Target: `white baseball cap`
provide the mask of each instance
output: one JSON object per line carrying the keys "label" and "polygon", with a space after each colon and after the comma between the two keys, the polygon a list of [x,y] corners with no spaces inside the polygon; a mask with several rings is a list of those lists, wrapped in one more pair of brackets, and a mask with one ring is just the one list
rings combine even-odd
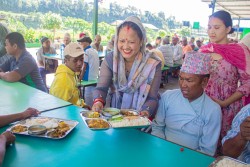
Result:
{"label": "white baseball cap", "polygon": [[84,50],[83,50],[82,46],[76,43],[71,42],[70,44],[69,42],[68,46],[67,44],[64,50],[64,56],[69,55],[71,57],[77,57],[84,54]]}

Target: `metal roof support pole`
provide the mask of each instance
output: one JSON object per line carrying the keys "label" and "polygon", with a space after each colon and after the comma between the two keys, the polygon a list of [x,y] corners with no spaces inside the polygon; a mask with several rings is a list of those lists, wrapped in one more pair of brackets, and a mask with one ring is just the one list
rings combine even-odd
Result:
{"label": "metal roof support pole", "polygon": [[212,5],[212,15],[214,12],[216,0],[213,0]]}
{"label": "metal roof support pole", "polygon": [[93,39],[97,33],[98,29],[98,0],[94,0],[94,11],[93,22],[92,29]]}
{"label": "metal roof support pole", "polygon": [[240,16],[238,19],[238,24],[237,28],[236,39],[238,40],[239,31],[240,25]]}

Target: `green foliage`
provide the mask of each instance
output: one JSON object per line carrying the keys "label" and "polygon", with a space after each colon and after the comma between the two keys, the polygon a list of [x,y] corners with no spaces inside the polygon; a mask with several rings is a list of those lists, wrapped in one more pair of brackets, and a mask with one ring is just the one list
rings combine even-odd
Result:
{"label": "green foliage", "polygon": [[[91,24],[87,22],[84,20],[76,18],[68,17],[64,19],[64,29],[68,30],[72,30],[73,32],[73,34],[77,34],[81,33],[79,32],[84,32],[88,34],[88,36],[90,32],[91,34]],[[74,39],[74,35],[73,36],[73,40]]]}
{"label": "green foliage", "polygon": [[30,42],[28,43],[35,42],[34,39],[35,39],[35,35],[36,31],[32,28],[30,28],[26,31],[25,31],[23,35],[24,35],[25,42]]}
{"label": "green foliage", "polygon": [[0,57],[1,57],[6,54],[5,45],[4,46],[5,42],[5,38],[9,31],[5,25],[0,23],[0,35],[1,33],[0,38]]}
{"label": "green foliage", "polygon": [[14,31],[17,32],[21,32],[19,33],[24,34],[27,29],[27,27],[21,22],[13,17],[11,17],[8,19],[7,26],[10,30],[14,32]]}
{"label": "green foliage", "polygon": [[191,29],[187,27],[182,27],[182,29],[178,29],[176,30],[177,34],[179,34],[181,36],[186,36],[186,37],[190,36],[191,32]]}
{"label": "green foliage", "polygon": [[102,37],[102,40],[107,41],[108,41],[112,38],[110,37],[115,34],[115,27],[108,24],[104,22],[100,22],[102,23],[98,23],[98,35],[99,33]]}
{"label": "green foliage", "polygon": [[164,30],[159,30],[158,32],[158,36],[162,37],[163,39],[167,34],[168,33]]}
{"label": "green foliage", "polygon": [[42,20],[42,27],[49,30],[53,30],[54,34],[52,39],[54,39],[56,29],[60,29],[62,25],[62,19],[60,15],[58,14],[54,14],[56,13],[48,12],[50,13],[45,13],[47,14],[43,15]]}
{"label": "green foliage", "polygon": [[[42,36],[46,36],[53,40],[56,37],[61,39],[66,31],[72,34],[73,40],[78,38],[78,34],[83,31],[93,38],[92,30],[93,14],[93,2],[84,2],[84,0],[35,0],[37,1],[29,0],[0,0],[0,14],[5,15],[7,19],[6,23],[8,28],[12,31],[17,31],[23,34],[26,41],[33,42],[37,42]],[[164,12],[160,11],[156,14],[152,13],[149,11],[143,12],[139,9],[133,6],[129,6],[125,7],[121,6],[116,2],[110,4],[109,9],[99,7],[98,20],[99,18],[98,28],[98,32],[102,37],[102,43],[106,43],[110,40],[111,36],[115,34],[116,27],[109,24],[117,20],[122,20],[129,16],[134,15],[139,17],[142,21],[142,22],[152,24],[158,28],[158,31],[146,28],[147,30],[147,38],[149,42],[154,41],[157,36],[165,37],[167,35],[172,36],[174,32],[182,36],[190,36],[190,30],[185,27],[181,28],[181,23],[177,21],[174,16],[166,17]]]}

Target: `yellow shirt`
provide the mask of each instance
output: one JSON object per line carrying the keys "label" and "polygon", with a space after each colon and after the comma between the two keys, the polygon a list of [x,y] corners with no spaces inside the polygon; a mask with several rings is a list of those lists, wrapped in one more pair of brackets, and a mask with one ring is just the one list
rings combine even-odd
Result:
{"label": "yellow shirt", "polygon": [[74,72],[69,68],[65,65],[63,64],[59,66],[58,67],[56,71],[55,77],[49,91],[50,94],[69,102],[75,105],[82,107],[85,105],[84,100],[80,98],[80,93],[77,84],[77,80],[76,73]]}

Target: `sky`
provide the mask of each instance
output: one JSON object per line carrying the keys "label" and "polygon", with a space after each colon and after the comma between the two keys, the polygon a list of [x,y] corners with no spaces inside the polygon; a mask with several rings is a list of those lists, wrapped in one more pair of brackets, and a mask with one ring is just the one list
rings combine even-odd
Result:
{"label": "sky", "polygon": [[[122,6],[129,6],[127,5],[133,6],[144,11],[149,11],[153,13],[159,13],[157,12],[162,11],[164,12],[166,17],[170,16],[171,15],[176,17],[176,20],[181,21],[190,21],[191,23],[196,22],[200,22],[200,26],[207,27],[208,17],[212,13],[212,9],[208,7],[208,3],[201,2],[201,0],[103,0],[103,3],[99,3],[99,6],[108,8],[110,2],[116,2]],[[94,1],[92,0],[85,0],[88,1]]]}

